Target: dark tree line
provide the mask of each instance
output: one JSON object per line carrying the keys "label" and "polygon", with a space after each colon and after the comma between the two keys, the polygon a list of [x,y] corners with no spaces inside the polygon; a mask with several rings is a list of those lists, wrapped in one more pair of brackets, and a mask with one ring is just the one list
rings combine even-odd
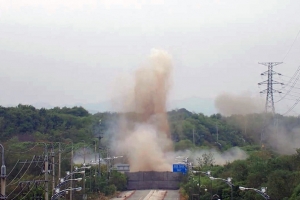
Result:
{"label": "dark tree line", "polygon": [[[215,177],[233,177],[233,181],[236,186],[242,186],[258,188],[262,186],[267,186],[269,195],[274,199],[288,199],[293,200],[300,199],[299,171],[300,167],[300,151],[295,149],[294,153],[290,155],[281,155],[273,151],[272,144],[266,143],[264,147],[261,146],[261,133],[279,127],[292,137],[296,139],[300,122],[298,117],[270,116],[261,114],[235,115],[227,117],[217,114],[206,116],[201,113],[190,112],[185,109],[179,109],[168,112],[169,123],[171,135],[174,142],[175,150],[183,150],[188,149],[195,150],[213,148],[223,151],[235,146],[243,148],[249,155],[249,159],[236,161],[222,166],[202,166],[204,171],[210,169]],[[93,146],[93,142],[98,134],[112,135],[118,124],[120,118],[125,117],[129,120],[137,121],[139,114],[133,113],[113,113],[107,112],[91,115],[83,107],[63,108],[56,107],[52,109],[37,109],[29,105],[19,105],[15,107],[0,107],[0,141],[7,148],[6,158],[8,169],[13,166],[17,159],[9,155],[11,151],[25,151],[33,146],[33,142],[61,142],[68,143],[71,139],[75,145],[80,144],[84,140],[86,144]],[[88,183],[93,188],[105,188],[105,193],[109,194],[116,189],[124,189],[124,184],[118,185],[119,178],[126,182],[123,176],[112,174],[111,184],[107,187],[90,179]],[[213,191],[224,199],[230,199],[230,187],[219,182],[213,182]],[[261,199],[261,197],[250,192],[243,192],[234,186],[234,193],[235,199]],[[187,193],[190,188],[198,188],[188,181],[184,186]],[[202,177],[204,183],[210,189],[211,182],[207,177]],[[31,159],[30,155],[20,153],[18,158],[25,159]],[[63,163],[63,169],[68,169],[70,164],[67,158]],[[42,153],[44,147],[40,146],[38,152]],[[35,173],[34,169],[28,172]],[[22,167],[17,165],[16,169]]]}

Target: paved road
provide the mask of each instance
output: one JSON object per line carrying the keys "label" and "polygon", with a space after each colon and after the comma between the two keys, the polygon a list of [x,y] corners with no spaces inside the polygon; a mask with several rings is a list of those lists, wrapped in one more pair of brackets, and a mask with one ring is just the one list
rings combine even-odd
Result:
{"label": "paved road", "polygon": [[179,200],[180,198],[179,191],[177,190],[167,190],[167,194],[164,199],[165,200]]}
{"label": "paved road", "polygon": [[[126,199],[129,200],[179,200],[179,191],[177,190],[136,190],[132,196]],[[166,192],[166,195],[161,195],[164,194],[165,194]]]}
{"label": "paved road", "polygon": [[130,200],[142,200],[149,194],[151,190],[136,190],[134,194],[129,198],[127,199]]}

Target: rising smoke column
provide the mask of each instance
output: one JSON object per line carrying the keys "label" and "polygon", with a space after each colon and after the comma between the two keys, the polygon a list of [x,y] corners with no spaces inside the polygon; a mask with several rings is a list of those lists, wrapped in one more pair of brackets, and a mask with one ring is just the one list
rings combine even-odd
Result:
{"label": "rising smoke column", "polygon": [[253,113],[259,113],[263,112],[264,108],[264,104],[262,99],[257,97],[251,96],[252,95],[248,93],[238,94],[225,93],[218,95],[215,100],[215,106],[218,111],[219,112],[223,115],[228,116],[236,114],[240,114],[243,115]]}
{"label": "rising smoke column", "polygon": [[133,87],[122,97],[122,110],[131,111],[131,113],[123,114],[117,128],[116,135],[112,141],[112,149],[118,154],[126,154],[130,167],[131,171],[148,171],[152,170],[159,171],[166,171],[171,170],[171,166],[166,159],[166,153],[172,151],[173,148],[166,111],[166,104],[168,95],[170,88],[170,81],[172,69],[172,60],[170,55],[165,51],[153,49],[146,65],[137,69],[134,75]]}

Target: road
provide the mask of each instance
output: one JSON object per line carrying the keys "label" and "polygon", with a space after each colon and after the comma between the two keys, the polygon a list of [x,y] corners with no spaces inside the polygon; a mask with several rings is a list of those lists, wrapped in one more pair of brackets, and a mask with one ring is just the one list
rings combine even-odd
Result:
{"label": "road", "polygon": [[180,198],[179,191],[177,190],[169,190],[168,189],[167,194],[164,199],[165,200],[179,200]]}
{"label": "road", "polygon": [[[180,198],[179,191],[177,190],[136,190],[129,197],[123,199],[130,200],[179,200]],[[115,198],[114,200],[121,199],[123,198]],[[120,197],[123,195],[121,193]],[[127,193],[128,195],[128,192]]]}

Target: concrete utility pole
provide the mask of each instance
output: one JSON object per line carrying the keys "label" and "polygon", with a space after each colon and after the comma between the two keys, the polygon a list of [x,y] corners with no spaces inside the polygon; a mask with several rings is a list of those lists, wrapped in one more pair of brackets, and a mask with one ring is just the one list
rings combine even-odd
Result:
{"label": "concrete utility pole", "polygon": [[2,150],[2,158],[1,173],[1,194],[0,199],[6,199],[5,188],[6,190],[6,168],[4,158],[4,148],[2,144],[0,144],[0,146]]}
{"label": "concrete utility pole", "polygon": [[[86,200],[85,187],[85,181],[86,177],[84,172],[83,177],[83,200]],[[85,172],[85,164],[86,166],[85,159],[86,153],[85,144],[85,140],[84,143],[84,163],[83,161],[84,170]]]}
{"label": "concrete utility pole", "polygon": [[194,127],[193,129],[193,144],[195,147],[195,142],[194,131]]}
{"label": "concrete utility pole", "polygon": [[273,85],[275,84],[279,84],[283,85],[284,84],[274,80],[273,79],[273,75],[281,75],[281,74],[274,71],[273,72],[273,67],[277,65],[282,64],[282,62],[266,62],[262,63],[258,63],[268,67],[268,70],[260,74],[266,76],[267,74],[268,78],[268,79],[262,82],[258,83],[258,85],[267,84],[267,89],[264,90],[259,93],[262,93],[267,94],[266,96],[265,111],[266,113],[270,111],[274,116],[275,112],[274,101],[273,97],[273,93],[281,93],[280,91],[273,89]]}
{"label": "concrete utility pole", "polygon": [[51,153],[52,161],[52,196],[55,192],[55,156],[54,147],[52,143]]}
{"label": "concrete utility pole", "polygon": [[97,154],[96,156],[97,152],[97,144],[96,140],[92,141],[94,142],[94,147],[95,161],[95,165],[97,162],[96,163],[97,160]]}
{"label": "concrete utility pole", "polygon": [[216,121],[216,127],[217,139],[217,143],[218,141],[218,126]]}
{"label": "concrete utility pole", "polygon": [[48,154],[47,149],[47,145],[45,142],[45,200],[48,200],[49,195],[48,193],[49,187],[48,183],[49,185],[48,178]]}
{"label": "concrete utility pole", "polygon": [[[101,144],[101,140],[103,137],[99,134],[98,138],[99,142],[98,147],[98,151],[99,161],[98,166],[99,170],[98,168],[99,174],[100,179],[101,177],[101,156],[100,152],[101,148],[100,146]],[[99,122],[100,125],[102,123],[102,119],[100,119]]]}
{"label": "concrete utility pole", "polygon": [[59,141],[58,145],[59,143],[59,149],[58,158],[59,160],[58,165],[58,181],[60,181],[61,175],[61,144]]}
{"label": "concrete utility pole", "polygon": [[[59,156],[58,161],[58,183],[57,184],[61,183],[60,182],[61,172],[61,144],[62,143],[58,142],[59,146],[59,149],[58,158]],[[60,199],[60,196],[58,196],[58,199]]]}
{"label": "concrete utility pole", "polygon": [[247,121],[248,121],[246,117],[246,116],[245,114],[244,121],[244,135],[248,134],[247,133],[247,123],[248,125]]}
{"label": "concrete utility pole", "polygon": [[101,140],[103,137],[99,135],[98,137],[97,137],[99,141],[98,148],[98,153],[99,159],[98,157],[99,162],[98,160],[98,165],[99,177],[101,177],[101,156],[100,152],[101,148],[100,146]]}
{"label": "concrete utility pole", "polygon": [[[73,183],[72,185],[73,181],[72,182],[73,178],[73,172],[72,174],[73,170],[73,143],[72,141],[71,158],[70,162],[71,164],[71,170],[70,171],[71,175],[70,179],[71,177],[70,186],[72,189],[73,187]],[[73,191],[70,191],[70,200],[74,200],[72,199],[73,197]]]}
{"label": "concrete utility pole", "polygon": [[[107,159],[107,183],[109,181],[110,171],[110,160],[111,159]],[[107,152],[106,150],[107,156],[107,158],[109,158],[109,148],[108,147],[106,148]]]}

